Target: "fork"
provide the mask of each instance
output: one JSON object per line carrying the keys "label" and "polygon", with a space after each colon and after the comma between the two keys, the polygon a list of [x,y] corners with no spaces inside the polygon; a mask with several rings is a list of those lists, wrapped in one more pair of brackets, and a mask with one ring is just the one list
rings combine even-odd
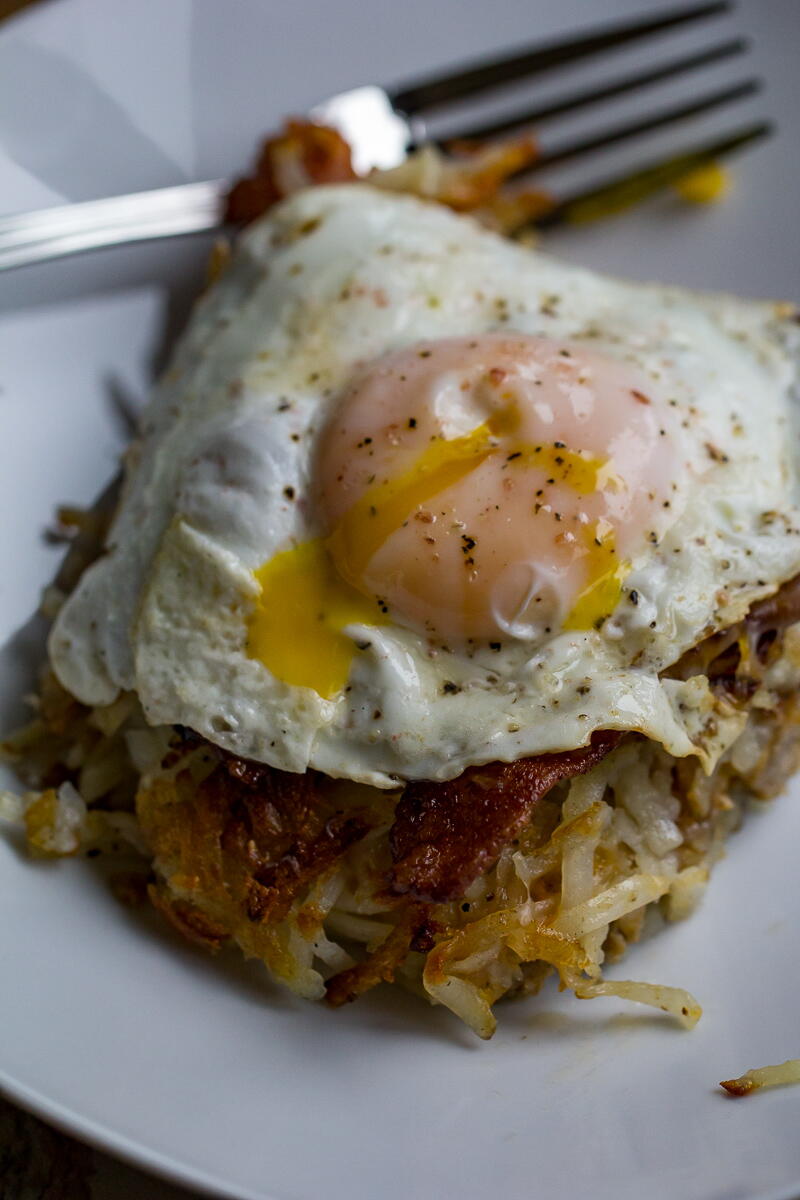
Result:
{"label": "fork", "polygon": [[[529,80],[568,64],[731,11],[731,0],[719,0],[618,23],[565,39],[529,47],[510,55],[472,64],[392,89],[365,85],[337,95],[311,109],[310,120],[337,128],[352,148],[353,164],[358,175],[398,165],[414,150],[429,142],[446,148],[456,142],[483,141],[533,127],[702,68],[747,50],[747,42],[739,37],[604,83],[559,97],[537,107],[514,111],[499,119],[449,131],[445,139],[429,136],[429,120],[439,109],[520,80]],[[107,246],[208,231],[224,227],[228,181],[213,180],[79,203],[0,218],[0,270]],[[769,122],[757,122],[556,200],[536,221],[537,226],[582,221],[624,209],[703,166],[749,145],[773,132]],[[525,173],[561,164],[694,117],[756,93],[761,81],[749,79],[582,138],[544,149]]]}

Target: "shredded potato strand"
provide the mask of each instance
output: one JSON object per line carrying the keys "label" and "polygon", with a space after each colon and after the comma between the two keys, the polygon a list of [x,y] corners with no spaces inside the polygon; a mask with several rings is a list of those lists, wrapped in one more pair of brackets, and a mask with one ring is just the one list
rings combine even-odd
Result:
{"label": "shredded potato strand", "polygon": [[[789,584],[784,597],[768,601],[755,632],[728,631],[692,653],[680,669],[691,674],[725,659],[727,676],[739,687],[742,673],[753,672],[758,689],[741,713],[741,731],[709,776],[696,760],[674,761],[660,746],[635,736],[623,741],[583,777],[561,782],[544,795],[494,866],[472,882],[461,899],[414,907],[385,890],[392,862],[388,836],[397,797],[340,781],[328,798],[332,824],[311,805],[306,816],[317,842],[288,844],[281,860],[286,893],[281,899],[270,858],[259,860],[253,835],[236,807],[249,793],[232,780],[267,768],[235,759],[239,774],[227,773],[225,755],[187,730],[149,727],[133,694],[100,709],[81,706],[45,672],[30,724],[4,741],[2,752],[29,788],[19,797],[0,792],[0,819],[22,830],[33,853],[52,858],[126,846],[156,875],[149,891],[153,902],[184,936],[212,952],[231,939],[298,995],[342,1002],[383,980],[392,978],[456,1014],[484,1039],[495,1031],[494,1003],[507,994],[536,992],[551,971],[580,998],[612,997],[655,1007],[690,1028],[702,1010],[688,991],[658,984],[603,979],[604,961],[618,958],[657,918],[681,919],[696,906],[726,836],[739,820],[748,798],[775,795],[800,758],[800,625],[787,620],[793,604]],[[721,1085],[733,1095],[800,1080],[800,1059],[758,1069]],[[771,621],[779,624],[766,656],[759,648]],[[332,856],[326,852],[337,832],[343,837]],[[357,833],[351,843],[345,835],[349,821]],[[84,544],[80,562],[92,556]]]}
{"label": "shredded potato strand", "polygon": [[757,1089],[800,1083],[800,1059],[787,1060],[782,1064],[752,1069],[735,1079],[723,1081],[719,1085],[731,1095],[739,1097],[749,1094]]}
{"label": "shredded potato strand", "polygon": [[702,1009],[692,995],[683,989],[641,982],[627,981],[607,981],[576,983],[573,990],[578,998],[589,999],[602,996],[617,997],[657,1008],[673,1016],[687,1028],[694,1027],[702,1014]]}

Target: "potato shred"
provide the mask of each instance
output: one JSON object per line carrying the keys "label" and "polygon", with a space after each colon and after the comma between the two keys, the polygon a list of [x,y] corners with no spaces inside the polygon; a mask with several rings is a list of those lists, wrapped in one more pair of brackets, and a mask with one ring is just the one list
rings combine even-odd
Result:
{"label": "potato shred", "polygon": [[[489,227],[506,234],[517,234],[555,206],[551,194],[512,180],[535,162],[540,152],[534,137],[526,135],[494,143],[460,144],[446,154],[430,144],[422,147],[396,168],[372,171],[366,179],[371,186],[413,194],[471,215]],[[276,202],[309,185],[351,182],[357,179],[347,141],[334,129],[297,119],[288,121],[282,131],[264,142],[251,174],[237,182],[228,194],[226,219],[236,225],[246,224],[265,214]]]}
{"label": "potato shred", "polygon": [[[536,993],[550,973],[579,998],[615,997],[655,1007],[691,1027],[701,1014],[697,1000],[678,986],[606,979],[603,971],[645,932],[690,913],[699,900],[728,833],[738,825],[747,800],[774,795],[797,764],[800,624],[794,621],[800,589],[791,583],[776,597],[755,606],[740,627],[709,639],[674,670],[685,675],[701,671],[713,682],[720,705],[741,707],[739,732],[708,776],[695,760],[674,760],[658,745],[632,733],[602,745],[579,774],[550,772],[550,785],[507,830],[487,861],[457,858],[460,872],[444,888],[392,885],[407,845],[396,833],[404,796],[309,773],[295,776],[229,755],[184,728],[149,728],[132,694],[106,708],[87,709],[68,696],[49,673],[43,677],[34,721],[5,742],[4,752],[31,790],[21,797],[0,796],[0,816],[24,829],[32,854],[54,857],[125,845],[145,856],[150,868],[150,899],[183,936],[213,952],[231,939],[294,992],[338,1007],[385,981],[395,981],[455,1013],[484,1039],[495,1030],[494,1002],[505,996]],[[750,1073],[723,1086],[737,1094],[791,1078],[797,1064]],[[475,768],[486,786],[492,785],[492,769]],[[439,786],[446,798],[459,791],[456,781]]]}
{"label": "potato shred", "polygon": [[800,1059],[787,1060],[782,1064],[762,1067],[749,1070],[736,1079],[722,1081],[719,1085],[730,1095],[736,1097],[742,1097],[762,1088],[767,1088],[791,1084],[800,1083]]}

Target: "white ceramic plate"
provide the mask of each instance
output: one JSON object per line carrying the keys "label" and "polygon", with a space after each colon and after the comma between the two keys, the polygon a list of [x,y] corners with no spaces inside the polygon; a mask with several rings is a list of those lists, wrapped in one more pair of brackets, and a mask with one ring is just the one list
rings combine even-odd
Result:
{"label": "white ceramic plate", "polygon": [[[7,840],[0,841],[0,963],[0,1081],[12,1097],[81,1136],[173,1178],[235,1197],[419,1198],[554,1195],[621,1200],[768,1200],[800,1192],[800,1088],[731,1102],[715,1086],[719,1079],[800,1053],[797,1017],[800,807],[798,788],[736,837],[698,916],[633,951],[622,973],[691,988],[705,1005],[705,1017],[690,1035],[656,1015],[608,1001],[581,1003],[548,990],[537,1000],[505,1006],[494,1042],[480,1044],[447,1013],[378,993],[338,1015],[296,1002],[236,959],[210,960],[177,941],[156,922],[119,907],[87,863],[31,864]],[[402,78],[446,61],[647,7],[646,0],[437,0],[405,0],[393,6],[305,0],[56,0],[0,28],[0,195],[7,210],[233,172],[250,158],[257,135],[282,115],[352,83]],[[40,536],[57,501],[88,501],[113,470],[121,439],[110,396],[139,398],[201,275],[207,243],[197,240],[109,252],[0,277],[0,587],[2,722],[12,721],[35,662],[40,631],[28,618],[57,559]],[[770,82],[766,96],[704,126],[706,130],[767,113],[782,123],[779,137],[740,162],[729,203],[709,211],[690,211],[668,199],[607,225],[552,239],[551,249],[611,272],[800,300],[800,178],[794,117],[800,9],[794,0],[753,0],[704,30],[705,38],[753,34],[753,67]],[[664,54],[700,41],[697,32],[664,43]],[[744,71],[729,64],[705,78],[708,86]],[[657,144],[690,140],[690,129]]]}

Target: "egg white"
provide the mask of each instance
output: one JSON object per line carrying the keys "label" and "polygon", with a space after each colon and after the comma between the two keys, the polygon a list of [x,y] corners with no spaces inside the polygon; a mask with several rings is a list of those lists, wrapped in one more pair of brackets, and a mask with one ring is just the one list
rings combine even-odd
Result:
{"label": "egg white", "polygon": [[[57,618],[50,640],[50,657],[59,679],[81,702],[109,704],[121,689],[134,689],[152,724],[181,723],[235,753],[297,772],[310,767],[384,788],[410,778],[453,778],[469,765],[582,746],[596,728],[638,729],[679,757],[698,752],[710,766],[726,744],[725,725],[707,685],[659,679],[659,673],[706,634],[730,623],[800,570],[795,397],[800,330],[784,306],[619,282],[563,263],[509,242],[438,206],[358,185],[311,189],[289,200],[243,235],[228,270],[200,303],[146,414],[141,438],[130,457],[127,488],[104,555],[85,575]],[[423,339],[509,330],[580,342],[641,367],[675,411],[683,465],[667,529],[636,558],[618,608],[599,630],[553,634],[540,641],[445,648],[397,625],[349,629],[358,644],[348,690],[332,700],[276,679],[247,653],[247,621],[259,589],[252,572],[277,552],[319,534],[310,497],[317,434],[355,370],[381,355]],[[739,726],[729,713],[730,738]]]}

